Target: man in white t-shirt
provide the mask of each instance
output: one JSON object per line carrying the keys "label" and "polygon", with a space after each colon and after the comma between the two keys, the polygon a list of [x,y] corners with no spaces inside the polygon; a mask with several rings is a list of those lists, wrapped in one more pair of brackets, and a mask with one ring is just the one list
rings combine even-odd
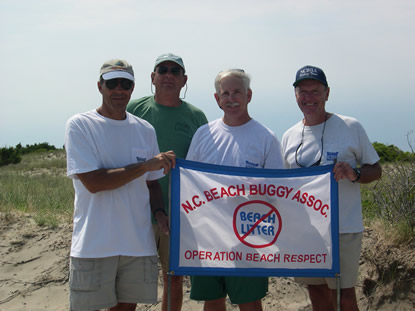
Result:
{"label": "man in white t-shirt", "polygon": [[96,109],[76,115],[69,119],[66,126],[65,147],[67,154],[67,174],[73,181],[75,192],[74,220],[71,250],[70,277],[70,310],[94,310],[106,308],[113,310],[135,310],[137,303],[153,303],[157,301],[157,280],[158,276],[157,253],[151,225],[151,212],[157,220],[163,232],[168,233],[168,220],[164,212],[160,187],[157,180],[169,171],[175,165],[175,154],[171,151],[159,153],[155,131],[149,123],[126,112],[126,107],[134,88],[134,73],[131,65],[122,60],[114,59],[104,63],[101,68],[98,88],[102,96],[102,105]]}
{"label": "man in white t-shirt", "polygon": [[[320,68],[312,66],[305,66],[298,70],[294,84],[296,100],[298,105],[304,116],[303,120],[299,122],[285,132],[282,139],[282,148],[286,168],[293,168],[334,164],[334,176],[339,185],[339,230],[340,266],[341,310],[358,310],[355,291],[355,285],[357,280],[363,228],[361,200],[360,193],[360,183],[369,183],[380,178],[382,171],[378,163],[379,157],[369,140],[364,129],[356,119],[333,113],[326,112],[325,106],[330,91],[325,74]],[[335,310],[336,302],[336,282],[334,278],[295,278],[299,282],[307,284],[313,310]]]}
{"label": "man in white t-shirt", "polygon": [[[215,82],[216,91],[215,96],[217,103],[224,113],[222,118],[211,122],[199,128],[193,137],[186,159],[196,161],[213,164],[242,167],[279,169],[283,167],[282,157],[280,144],[273,132],[258,122],[252,119],[248,112],[248,104],[253,96],[250,87],[250,78],[243,70],[233,69],[220,72],[217,76]],[[225,310],[225,299],[228,294],[232,304],[238,304],[240,310],[258,311],[262,310],[261,299],[266,295],[268,288],[268,277],[235,277],[213,276],[193,276],[190,297],[195,300],[205,301],[205,311],[220,310]]]}

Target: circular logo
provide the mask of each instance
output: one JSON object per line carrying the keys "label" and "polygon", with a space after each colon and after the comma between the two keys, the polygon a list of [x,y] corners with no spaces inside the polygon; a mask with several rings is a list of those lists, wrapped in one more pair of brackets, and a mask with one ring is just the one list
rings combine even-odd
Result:
{"label": "circular logo", "polygon": [[279,211],[271,204],[267,202],[259,200],[252,200],[241,204],[235,209],[233,219],[233,225],[234,233],[241,242],[246,245],[253,248],[264,248],[274,244],[276,242],[281,231],[282,225],[281,217]]}

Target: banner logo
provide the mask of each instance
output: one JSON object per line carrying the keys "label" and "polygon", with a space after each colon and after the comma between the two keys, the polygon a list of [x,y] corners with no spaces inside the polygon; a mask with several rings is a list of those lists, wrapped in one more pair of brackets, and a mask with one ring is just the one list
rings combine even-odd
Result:
{"label": "banner logo", "polygon": [[263,201],[257,200],[253,200],[240,204],[235,210],[233,220],[233,226],[234,232],[238,239],[244,244],[253,248],[264,248],[275,244],[281,231],[282,223],[281,217],[279,212],[273,205]]}

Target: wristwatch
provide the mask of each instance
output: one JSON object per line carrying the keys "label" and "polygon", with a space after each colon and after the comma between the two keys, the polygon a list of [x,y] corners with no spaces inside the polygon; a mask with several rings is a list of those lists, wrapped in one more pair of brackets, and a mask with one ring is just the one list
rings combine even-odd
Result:
{"label": "wristwatch", "polygon": [[361,175],[361,172],[359,168],[353,168],[354,171],[356,175],[357,176],[355,180],[351,181],[354,183],[356,182],[360,179]]}

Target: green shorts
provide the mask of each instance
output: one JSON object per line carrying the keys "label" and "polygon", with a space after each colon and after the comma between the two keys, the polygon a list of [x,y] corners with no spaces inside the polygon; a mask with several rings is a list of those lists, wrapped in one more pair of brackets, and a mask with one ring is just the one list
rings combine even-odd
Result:
{"label": "green shorts", "polygon": [[192,282],[190,296],[191,299],[201,301],[214,300],[228,296],[233,304],[242,304],[259,300],[265,296],[268,290],[268,277],[232,277],[200,276],[192,276],[191,279]]}

